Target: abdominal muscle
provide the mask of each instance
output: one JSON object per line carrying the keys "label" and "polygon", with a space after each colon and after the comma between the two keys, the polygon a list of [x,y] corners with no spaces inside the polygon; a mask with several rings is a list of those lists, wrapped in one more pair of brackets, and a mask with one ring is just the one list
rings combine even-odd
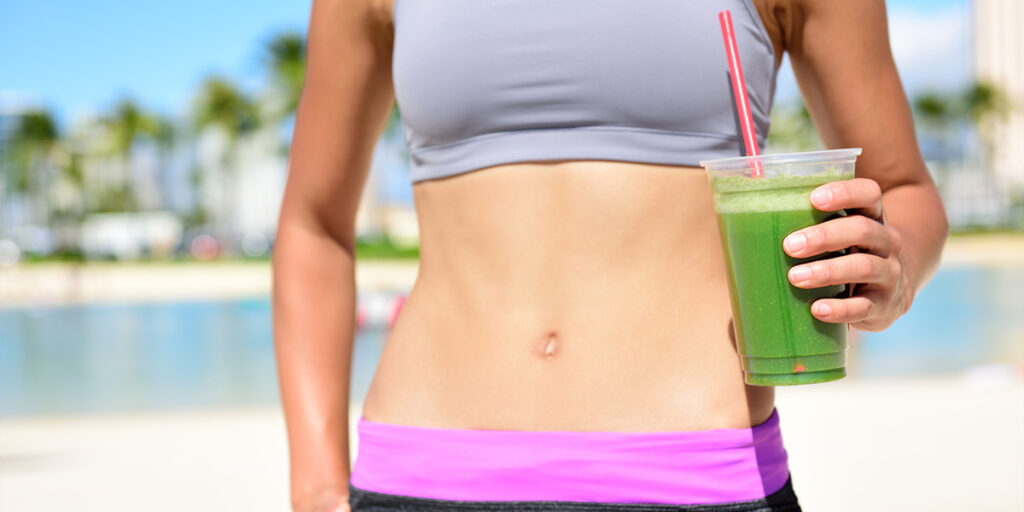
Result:
{"label": "abdominal muscle", "polygon": [[639,432],[744,428],[766,421],[773,409],[774,389],[745,386],[731,331],[731,313],[724,265],[707,179],[702,170],[688,167],[607,161],[562,161],[508,164],[415,184],[414,196],[420,227],[420,265],[417,279],[389,336],[361,412],[366,420],[438,428]]}

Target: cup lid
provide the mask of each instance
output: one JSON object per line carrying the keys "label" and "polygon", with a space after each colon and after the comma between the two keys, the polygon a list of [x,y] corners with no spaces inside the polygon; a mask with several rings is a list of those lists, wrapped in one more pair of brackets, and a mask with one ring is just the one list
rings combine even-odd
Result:
{"label": "cup lid", "polygon": [[846,161],[853,160],[862,153],[862,148],[857,147],[853,148],[846,148],[804,152],[781,153],[752,156],[731,157],[707,160],[701,160],[699,164],[709,170],[720,169],[731,169],[749,166],[751,162],[759,162],[763,165],[777,165],[824,162]]}

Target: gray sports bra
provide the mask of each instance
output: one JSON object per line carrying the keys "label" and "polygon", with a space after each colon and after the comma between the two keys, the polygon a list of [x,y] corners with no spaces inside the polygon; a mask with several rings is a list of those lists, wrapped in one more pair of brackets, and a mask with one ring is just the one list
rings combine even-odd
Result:
{"label": "gray sports bra", "polygon": [[750,0],[394,0],[393,83],[402,118],[404,138],[410,156],[412,182],[450,176],[502,163],[570,159],[613,160],[697,166],[699,160],[743,154],[717,12],[731,9],[753,117],[762,149],[768,133],[777,71],[772,43]]}

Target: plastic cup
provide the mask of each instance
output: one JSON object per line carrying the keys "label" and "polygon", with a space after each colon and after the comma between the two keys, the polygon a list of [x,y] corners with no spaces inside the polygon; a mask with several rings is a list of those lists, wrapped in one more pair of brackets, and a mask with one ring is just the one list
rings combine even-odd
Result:
{"label": "plastic cup", "polygon": [[[837,285],[813,289],[800,289],[789,283],[787,270],[796,264],[837,256],[846,252],[828,253],[809,258],[792,258],[783,251],[782,240],[794,231],[844,215],[846,211],[826,212],[815,209],[809,199],[811,191],[825,183],[853,178],[855,160],[861,148],[716,159],[699,162],[707,170],[714,196],[714,205],[727,267],[735,336],[746,383],[765,386],[803,384],[833,381],[845,376],[848,324],[828,323],[815,319],[810,312],[811,303],[820,298],[846,296],[848,285]],[[759,163],[764,177],[754,177],[753,171]]]}

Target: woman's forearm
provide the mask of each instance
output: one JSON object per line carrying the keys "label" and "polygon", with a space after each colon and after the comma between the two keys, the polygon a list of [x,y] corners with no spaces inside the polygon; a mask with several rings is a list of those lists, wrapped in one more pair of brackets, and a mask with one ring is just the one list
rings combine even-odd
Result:
{"label": "woman's forearm", "polygon": [[349,389],[355,306],[354,253],[349,244],[343,244],[307,223],[289,219],[283,214],[279,227],[273,258],[273,330],[278,379],[288,435],[290,459],[291,494],[293,505],[315,501],[318,495],[327,493],[346,494],[350,468],[348,424]]}
{"label": "woman's forearm", "polygon": [[909,308],[915,295],[927,282],[937,269],[941,256],[942,250],[949,232],[947,217],[936,188],[930,183],[919,184],[915,183],[896,186],[883,192],[882,199],[886,215],[886,222],[899,232],[901,240],[900,258],[906,278],[907,292],[905,307]]}

